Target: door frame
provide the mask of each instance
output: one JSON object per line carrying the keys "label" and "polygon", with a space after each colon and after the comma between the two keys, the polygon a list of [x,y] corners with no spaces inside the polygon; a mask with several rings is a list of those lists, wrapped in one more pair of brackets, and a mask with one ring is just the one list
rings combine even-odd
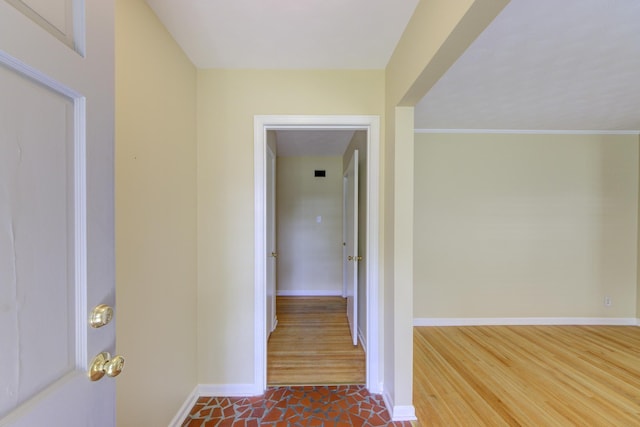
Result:
{"label": "door frame", "polygon": [[[266,151],[267,156],[266,161],[267,167],[265,173],[265,185],[270,185],[271,188],[267,187],[266,192],[267,197],[265,208],[269,208],[265,212],[265,218],[268,219],[268,214],[271,214],[271,223],[267,222],[265,230],[266,245],[270,240],[266,237],[270,232],[274,233],[271,237],[272,241],[277,243],[275,234],[276,230],[276,212],[275,208],[276,204],[276,154],[267,144]],[[267,277],[265,285],[266,293],[267,313],[271,315],[267,320],[267,339],[277,326],[276,304],[277,286],[277,255],[275,256],[269,251],[278,253],[275,246],[269,247],[265,246],[267,257],[270,258],[268,263],[273,263],[273,271],[269,274],[268,266],[266,271]],[[273,285],[272,291],[273,293],[271,302],[269,299],[269,286]],[[272,174],[271,180],[267,179],[267,174]],[[271,279],[273,283],[269,283]],[[269,304],[271,306],[269,311]]]}
{"label": "door frame", "polygon": [[[359,202],[358,198],[359,186],[359,150],[355,148],[349,159],[347,168],[343,172],[343,234],[345,234],[343,242],[343,275],[346,276],[346,282],[343,284],[345,296],[347,300],[347,317],[351,336],[354,346],[358,346],[359,326],[359,273],[359,228],[358,224],[359,214]],[[349,205],[353,205],[353,211],[349,211]],[[352,257],[356,258],[351,261],[348,259]],[[350,184],[349,175],[352,175]],[[351,290],[353,290],[353,294],[349,295]],[[349,226],[351,222],[351,230]]]}
{"label": "door frame", "polygon": [[371,393],[382,394],[380,347],[380,332],[383,330],[379,307],[379,238],[380,234],[379,205],[381,188],[380,183],[380,116],[357,115],[321,116],[315,115],[255,115],[254,120],[254,219],[255,223],[254,268],[255,287],[254,292],[255,301],[254,316],[254,391],[258,394],[263,394],[267,386],[267,358],[266,287],[266,211],[267,205],[266,194],[266,166],[267,130],[285,130],[289,129],[306,130],[367,130],[367,219],[366,227],[367,243],[366,284],[367,288],[366,339],[367,344],[366,361],[366,387]]}
{"label": "door frame", "polygon": [[347,206],[346,201],[347,181],[343,173],[342,190],[342,207],[343,211],[342,220],[342,235],[343,233],[342,242],[343,240],[342,249],[342,268],[343,266],[342,277],[343,282],[342,285],[342,297],[345,298],[347,297],[347,282],[348,282],[346,265],[347,261],[347,252],[346,248],[347,234],[346,230],[347,228],[347,219],[345,214]]}

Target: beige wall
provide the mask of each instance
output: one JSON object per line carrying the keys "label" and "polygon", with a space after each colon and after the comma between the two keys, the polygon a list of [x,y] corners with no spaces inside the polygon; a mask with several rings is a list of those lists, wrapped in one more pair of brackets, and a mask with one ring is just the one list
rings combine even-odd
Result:
{"label": "beige wall", "polygon": [[453,2],[449,0],[421,0],[418,5],[386,68],[385,77],[385,111],[386,145],[384,149],[385,192],[384,197],[384,265],[382,271],[384,275],[384,305],[381,309],[389,319],[385,324],[385,387],[391,404],[400,411],[411,409],[412,395],[412,317],[408,308],[412,305],[413,275],[413,107],[507,4],[509,0],[467,0]]}
{"label": "beige wall", "polygon": [[197,383],[196,360],[196,143],[196,71],[147,6],[143,0],[117,0],[116,6],[116,225],[117,351],[126,358],[126,369],[117,380],[117,423],[119,427],[167,425]]}
{"label": "beige wall", "polygon": [[[410,310],[413,288],[413,222],[405,221],[413,215],[413,159],[413,138],[410,106],[423,95],[508,1],[504,0],[422,0],[386,71],[291,71],[201,70],[196,72],[141,0],[117,0],[117,134],[116,209],[118,304],[118,349],[127,356],[127,375],[118,380],[119,425],[163,425],[196,383],[234,384],[253,383],[253,115],[258,114],[374,114],[384,117],[383,125],[381,178],[386,190],[380,197],[385,234],[381,238],[381,286],[380,314],[386,317],[381,346],[385,346],[385,387],[395,405],[411,404],[411,346]],[[157,372],[168,364],[180,368],[160,377]],[[197,252],[194,246],[197,187]],[[197,161],[193,119],[197,116]],[[197,257],[197,308],[194,283]],[[192,106],[197,85],[197,110]],[[422,272],[416,271],[416,282],[422,281]],[[617,293],[612,310],[619,310]],[[198,374],[194,368],[197,346]],[[612,290],[627,289],[616,283]],[[407,104],[409,110],[395,108]],[[149,305],[158,310],[145,311]]]}
{"label": "beige wall", "polygon": [[[305,71],[201,70],[197,72],[197,274],[198,383],[235,384],[253,383],[253,135],[253,116],[257,114],[373,114],[383,117],[381,145],[382,153],[381,177],[386,193],[380,195],[380,219],[385,232],[380,238],[380,289],[385,295],[380,300],[379,312],[384,319],[384,336],[380,336],[380,347],[389,350],[380,355],[385,364],[385,388],[394,405],[411,405],[411,313],[405,309],[412,301],[412,246],[413,222],[405,220],[413,215],[413,174],[412,109],[395,110],[398,105],[411,105],[412,100],[419,98],[456,58],[506,2],[491,0],[467,1],[454,5],[447,0],[422,0],[412,21],[386,71]],[[133,51],[139,42],[147,42],[148,53],[142,49],[132,56],[132,67],[141,70],[135,75],[143,86],[156,85],[148,101],[183,83],[172,78],[162,90],[164,72],[158,74],[158,64],[148,60],[149,55],[161,55],[164,49],[173,50],[175,46],[161,29],[157,29],[163,36],[136,41],[132,23],[128,34],[120,36],[121,44],[132,43],[127,49]],[[140,0],[126,6],[131,22],[147,22],[138,29],[145,34],[151,22]],[[155,175],[140,171],[140,178],[148,186],[155,186]],[[131,196],[132,206],[145,203],[151,211],[155,206],[143,200],[137,201]],[[433,11],[437,11],[438,22],[432,23]],[[127,2],[118,0],[122,11]],[[154,126],[166,119],[157,117]],[[196,230],[187,226],[189,236]],[[140,115],[144,105],[134,110]],[[190,209],[180,211],[188,217]],[[152,66],[156,72],[144,72]],[[396,180],[396,169],[402,172]],[[157,110],[157,102],[149,108]],[[192,154],[190,149],[180,154]],[[167,183],[172,189],[176,182]],[[187,190],[182,196],[191,197]]]}
{"label": "beige wall", "polygon": [[254,302],[254,228],[253,123],[254,115],[275,114],[330,115],[383,115],[384,99],[384,71],[309,71],[199,70],[198,76],[198,326],[199,382],[207,384],[253,384]]}
{"label": "beige wall", "polygon": [[[277,215],[277,295],[342,295],[342,240],[343,200],[342,157],[277,157],[276,199]],[[326,170],[326,177],[314,177],[314,170]]]}
{"label": "beige wall", "polygon": [[360,335],[363,339],[366,339],[367,327],[367,274],[367,264],[368,260],[367,251],[367,208],[368,204],[367,183],[367,173],[368,168],[367,159],[367,131],[356,131],[342,158],[342,170],[346,170],[355,149],[359,150],[358,180],[358,254],[363,258],[358,264],[358,327]]}
{"label": "beige wall", "polygon": [[[636,284],[638,200],[638,137],[630,135],[593,135],[417,134],[415,149],[415,259],[414,314],[415,318],[514,317],[636,317]],[[613,303],[609,308],[604,306],[604,296],[611,296]]]}

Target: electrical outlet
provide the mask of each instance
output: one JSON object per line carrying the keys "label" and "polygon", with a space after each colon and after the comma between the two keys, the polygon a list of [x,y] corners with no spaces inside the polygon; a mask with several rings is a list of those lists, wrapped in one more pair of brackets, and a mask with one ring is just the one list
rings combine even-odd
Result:
{"label": "electrical outlet", "polygon": [[610,306],[612,305],[612,301],[611,297],[607,296],[605,296],[604,299],[604,305],[606,306]]}

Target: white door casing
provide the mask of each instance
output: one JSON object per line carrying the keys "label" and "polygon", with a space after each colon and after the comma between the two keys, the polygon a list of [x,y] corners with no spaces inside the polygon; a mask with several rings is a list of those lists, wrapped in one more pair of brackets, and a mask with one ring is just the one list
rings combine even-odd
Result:
{"label": "white door casing", "polygon": [[359,260],[358,255],[358,160],[359,154],[355,149],[344,173],[345,186],[344,201],[345,210],[344,214],[345,218],[346,248],[346,258],[344,261],[344,267],[346,271],[346,280],[347,316],[353,343],[353,345],[358,345],[358,264]]}
{"label": "white door casing", "polygon": [[366,280],[367,285],[366,312],[366,340],[367,344],[366,361],[366,387],[372,393],[382,393],[381,336],[383,322],[379,308],[379,289],[378,285],[379,269],[379,247],[380,225],[379,221],[380,179],[380,121],[378,116],[254,116],[254,210],[255,214],[254,281],[254,382],[245,394],[261,394],[265,391],[267,383],[267,366],[266,285],[267,281],[266,256],[267,251],[266,240],[266,163],[267,130],[306,129],[336,129],[365,130],[367,134],[367,195],[366,243],[367,247]]}
{"label": "white door casing", "polygon": [[266,238],[267,240],[267,287],[266,291],[267,303],[267,335],[274,331],[277,325],[276,300],[277,249],[276,240],[276,185],[275,181],[276,175],[276,157],[271,148],[267,146],[266,172],[267,198],[266,222],[267,230]]}
{"label": "white door casing", "polygon": [[67,427],[105,427],[115,425],[115,386],[112,378],[90,383],[86,373],[89,362],[101,351],[115,351],[115,326],[113,322],[99,329],[88,327],[88,312],[99,304],[114,305],[113,139],[114,135],[113,28],[114,0],[10,0],[0,2],[0,172],[0,367],[0,426],[22,427],[41,425],[63,425]]}
{"label": "white door casing", "polygon": [[342,281],[342,297],[346,299],[347,297],[348,275],[346,265],[348,255],[347,252],[347,216],[345,213],[347,209],[347,201],[345,196],[347,192],[347,180],[343,178],[343,200],[342,207],[343,211],[342,222],[342,232],[343,236],[342,255],[343,262]]}

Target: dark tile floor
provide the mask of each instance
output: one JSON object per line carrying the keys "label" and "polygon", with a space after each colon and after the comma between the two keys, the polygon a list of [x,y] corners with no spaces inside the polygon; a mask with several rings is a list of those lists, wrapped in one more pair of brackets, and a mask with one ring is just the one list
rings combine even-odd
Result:
{"label": "dark tile floor", "polygon": [[238,426],[248,427],[269,426],[333,426],[337,427],[412,426],[412,422],[391,422],[381,396],[370,394],[364,386],[300,386],[296,387],[279,387],[269,388],[263,397],[200,397],[182,426],[186,427],[207,427]]}

